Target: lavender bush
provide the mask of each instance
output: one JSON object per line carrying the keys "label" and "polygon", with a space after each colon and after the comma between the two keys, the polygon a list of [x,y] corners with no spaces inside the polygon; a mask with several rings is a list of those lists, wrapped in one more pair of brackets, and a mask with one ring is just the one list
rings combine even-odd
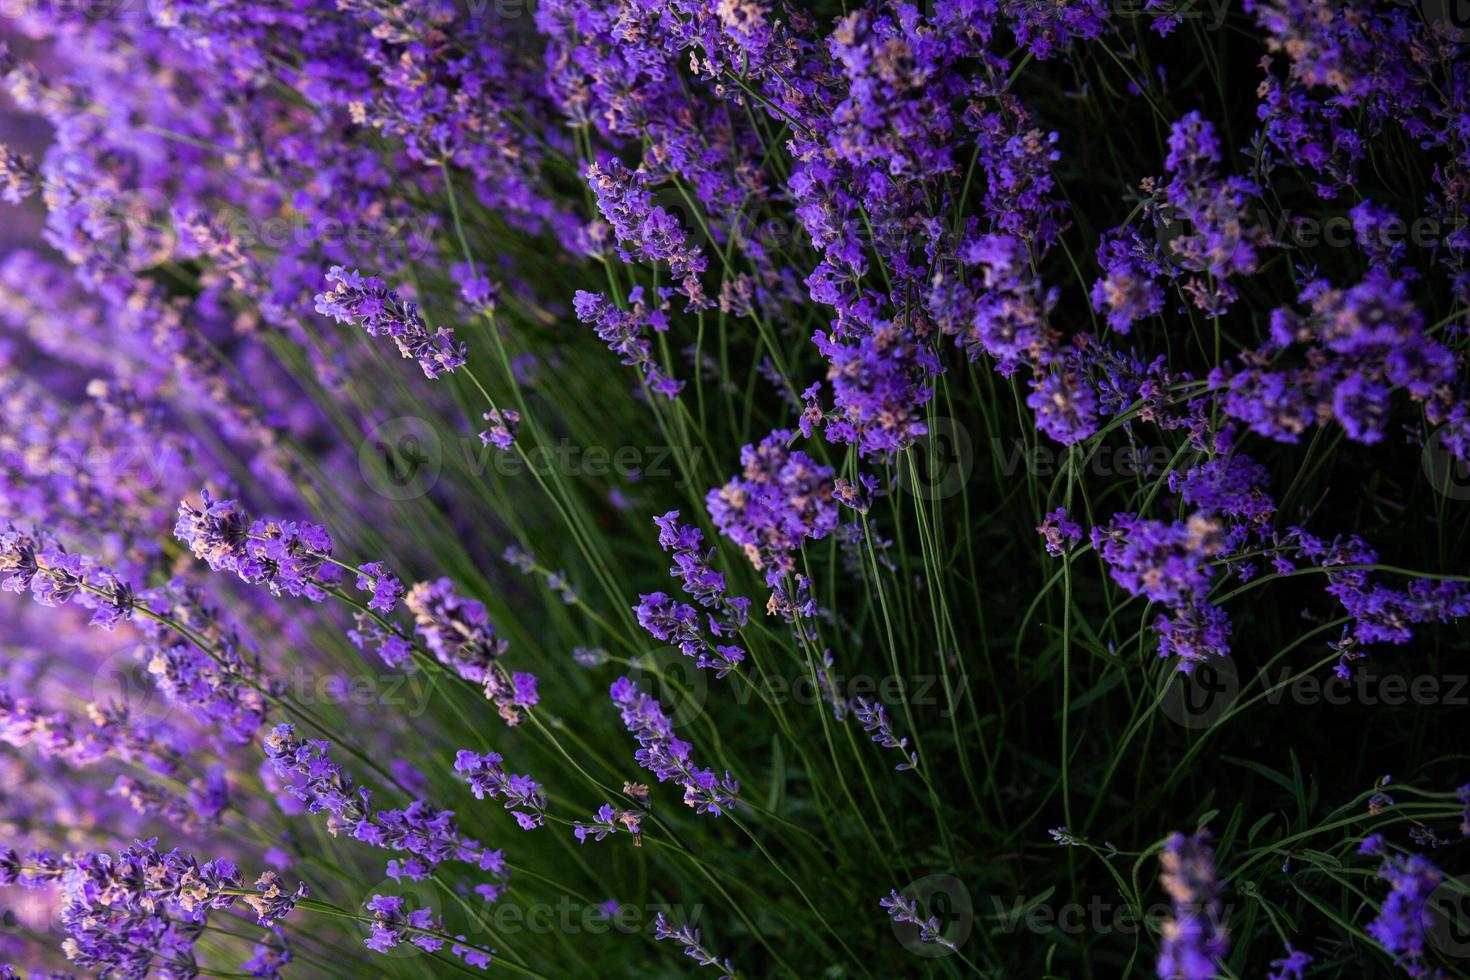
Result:
{"label": "lavender bush", "polygon": [[0,977],[615,976],[1245,978],[1470,976],[1470,648],[1470,23],[1454,1],[942,0],[789,6],[758,0],[102,0],[24,0],[0,18],[0,587]]}

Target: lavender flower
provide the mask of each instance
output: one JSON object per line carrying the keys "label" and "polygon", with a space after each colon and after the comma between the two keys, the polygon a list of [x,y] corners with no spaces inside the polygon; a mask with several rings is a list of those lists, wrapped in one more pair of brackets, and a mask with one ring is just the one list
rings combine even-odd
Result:
{"label": "lavender flower", "polygon": [[1190,835],[1173,833],[1166,842],[1161,858],[1161,883],[1170,896],[1173,908],[1171,918],[1164,923],[1157,972],[1161,980],[1211,980],[1218,972],[1218,964],[1228,951],[1229,937],[1223,921],[1213,854],[1205,831]]}
{"label": "lavender flower", "polygon": [[445,940],[434,934],[443,930],[442,922],[427,907],[406,912],[404,898],[374,894],[364,905],[365,910],[372,914],[371,934],[363,943],[376,952],[384,953],[405,941],[432,953],[442,948]]}
{"label": "lavender flower", "polygon": [[787,448],[796,436],[787,430],[776,430],[756,445],[742,448],[743,474],[708,494],[705,502],[718,529],[744,550],[756,569],[763,572],[768,585],[774,587],[796,567],[793,554],[806,539],[819,540],[835,529],[839,519],[833,499],[832,468],[819,465],[803,452]]}
{"label": "lavender flower", "polygon": [[485,849],[478,841],[464,836],[453,822],[453,812],[437,810],[424,800],[415,800],[407,808],[372,811],[370,791],[355,784],[351,774],[329,757],[330,744],[323,740],[301,740],[291,724],[281,724],[263,741],[267,757],[274,774],[284,781],[283,793],[304,803],[310,813],[327,812],[327,828],[334,836],[345,831],[354,839],[398,854],[388,861],[387,872],[393,879],[423,880],[432,874],[436,866],[447,860],[465,861],[503,881],[508,876],[502,852]]}
{"label": "lavender flower", "polygon": [[610,835],[623,830],[632,834],[635,846],[641,846],[641,825],[642,815],[635,811],[619,809],[605,803],[598,810],[591,824],[585,824],[580,821],[574,822],[574,835],[579,843],[585,843],[589,838],[596,842],[600,842]]}
{"label": "lavender flower", "polygon": [[211,569],[231,571],[250,584],[265,584],[273,594],[300,595],[318,603],[327,597],[323,587],[335,581],[335,567],[327,564],[335,545],[325,527],[307,522],[279,521],[271,519],[252,520],[235,500],[214,500],[207,490],[200,491],[202,505],[197,508],[185,501],[180,502],[174,536],[186,543],[197,558],[205,559]]}
{"label": "lavender flower", "polygon": [[1081,540],[1083,532],[1081,526],[1068,519],[1067,508],[1059,508],[1047,513],[1044,517],[1043,523],[1036,528],[1037,533],[1043,537],[1047,553],[1054,557],[1061,557]]}
{"label": "lavender flower", "polygon": [[674,736],[672,725],[657,700],[643,693],[629,677],[620,677],[610,688],[610,697],[621,712],[623,723],[641,745],[634,757],[642,767],[655,774],[661,783],[672,779],[685,789],[684,803],[700,813],[711,813],[717,816],[735,805],[740,786],[727,771],[722,779],[712,771],[694,766],[689,758],[690,744]]}
{"label": "lavender flower", "polygon": [[957,948],[954,943],[943,935],[942,923],[938,916],[922,917],[915,900],[905,898],[896,888],[886,897],[879,900],[879,906],[885,909],[893,923],[914,925],[919,928],[919,942],[942,945],[951,949]]}
{"label": "lavender flower", "polygon": [[865,732],[872,732],[872,741],[885,748],[898,750],[905,760],[894,767],[897,772],[917,768],[919,763],[917,754],[908,748],[909,742],[906,737],[900,738],[894,732],[885,707],[879,702],[858,697],[852,701],[852,711]]}
{"label": "lavender flower", "polygon": [[5,145],[0,143],[0,199],[12,204],[18,204],[36,192],[40,180],[35,161],[30,155],[18,152]]}
{"label": "lavender flower", "polygon": [[504,799],[504,809],[511,810],[522,830],[531,830],[543,825],[546,796],[540,785],[528,776],[519,774],[507,774],[503,768],[501,756],[495,753],[477,754],[468,750],[459,750],[453,769],[469,784],[477,800],[488,796],[493,799]]}
{"label": "lavender flower", "polygon": [[1267,980],[1304,980],[1305,969],[1313,962],[1314,958],[1303,951],[1294,949],[1288,942],[1286,949],[1287,955],[1283,958],[1271,961],[1270,965],[1274,970],[1267,975]]}
{"label": "lavender flower", "polygon": [[684,955],[696,961],[701,967],[713,966],[722,971],[722,980],[733,980],[734,970],[732,963],[728,958],[720,959],[701,943],[700,932],[687,924],[679,926],[674,926],[663,912],[657,912],[654,925],[654,938],[658,941],[670,939],[684,946]]}
{"label": "lavender flower", "polygon": [[503,450],[509,450],[513,445],[520,426],[520,414],[512,409],[494,409],[483,414],[484,420],[491,424],[487,430],[480,433],[481,443],[486,446],[493,445]]}
{"label": "lavender flower", "polygon": [[[171,976],[195,969],[195,945],[211,912],[231,909],[237,901],[242,878],[234,862],[223,858],[202,863],[179,849],[159,853],[155,840],[138,841],[114,855],[103,852],[72,852],[60,857],[36,851],[21,861],[13,850],[0,851],[0,883],[36,888],[59,880],[62,887],[61,921],[68,935],[62,948],[75,966],[104,975],[143,976],[156,970]],[[296,899],[305,894],[305,885],[299,885],[290,900],[254,904],[261,924],[267,925],[288,913]]]}
{"label": "lavender flower", "polygon": [[372,337],[387,335],[393,339],[403,357],[416,360],[428,379],[436,379],[442,374],[453,372],[467,362],[466,345],[454,341],[452,331],[442,327],[431,333],[414,303],[401,300],[398,294],[376,277],[366,277],[337,265],[328,270],[327,279],[330,289],[316,295],[316,311],[342,323],[357,323]]}
{"label": "lavender flower", "polygon": [[1376,875],[1390,884],[1390,891],[1377,916],[1367,927],[1369,934],[1397,957],[1395,963],[1411,977],[1425,977],[1433,975],[1431,968],[1424,963],[1426,932],[1434,924],[1427,900],[1443,880],[1443,873],[1421,855],[1402,856],[1391,853],[1382,835],[1373,834],[1363,840],[1359,852],[1383,858]]}

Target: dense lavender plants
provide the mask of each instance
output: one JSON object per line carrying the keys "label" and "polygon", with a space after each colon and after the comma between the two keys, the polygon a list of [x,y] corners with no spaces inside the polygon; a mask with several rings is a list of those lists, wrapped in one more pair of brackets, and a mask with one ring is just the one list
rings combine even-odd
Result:
{"label": "dense lavender plants", "polygon": [[0,977],[637,976],[715,971],[722,977],[1470,977],[1470,761],[1460,749],[1470,593],[1470,31],[1451,0],[1245,0],[1244,4],[1001,0],[779,4],[742,0],[543,0],[533,5],[425,0],[174,0],[143,4],[19,3],[0,10],[0,760]]}

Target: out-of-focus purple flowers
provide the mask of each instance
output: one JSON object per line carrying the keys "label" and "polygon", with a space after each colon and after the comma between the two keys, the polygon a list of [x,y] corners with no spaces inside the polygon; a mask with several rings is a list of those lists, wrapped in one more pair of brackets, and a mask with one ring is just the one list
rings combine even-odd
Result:
{"label": "out-of-focus purple flowers", "polygon": [[1172,915],[1163,925],[1157,972],[1160,980],[1211,980],[1219,973],[1219,963],[1229,950],[1229,935],[1224,921],[1213,851],[1204,832],[1189,835],[1174,833],[1166,842],[1161,857],[1161,883],[1171,899]]}

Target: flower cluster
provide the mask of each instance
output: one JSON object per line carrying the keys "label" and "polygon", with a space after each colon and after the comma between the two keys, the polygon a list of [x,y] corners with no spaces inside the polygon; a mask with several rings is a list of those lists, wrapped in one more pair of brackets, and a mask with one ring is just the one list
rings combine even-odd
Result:
{"label": "flower cluster", "polygon": [[1210,980],[1218,974],[1219,963],[1229,950],[1229,937],[1222,915],[1213,851],[1204,832],[1191,835],[1174,833],[1166,840],[1161,858],[1161,882],[1172,902],[1172,917],[1163,925],[1162,946],[1158,962],[1158,976],[1170,980]]}
{"label": "flower cluster", "polygon": [[821,540],[835,529],[838,522],[831,468],[818,464],[804,452],[789,448],[796,434],[777,429],[756,445],[745,446],[741,453],[743,473],[707,495],[706,505],[717,528],[743,550],[769,586],[774,588],[796,569],[795,553],[806,539]]}
{"label": "flower cluster", "polygon": [[546,796],[540,784],[523,774],[507,774],[503,768],[501,756],[495,753],[478,754],[468,750],[460,750],[456,755],[454,771],[469,784],[477,799],[504,799],[504,808],[511,811],[522,829],[531,830],[543,825],[545,820]]}
{"label": "flower cluster", "polygon": [[447,860],[466,862],[502,881],[508,876],[503,853],[482,847],[479,842],[462,834],[453,822],[453,812],[438,810],[420,798],[405,808],[373,811],[369,789],[356,785],[350,773],[329,757],[330,744],[324,740],[304,740],[298,737],[292,724],[281,724],[264,738],[265,755],[275,775],[283,781],[282,793],[303,802],[310,813],[326,812],[328,829],[334,836],[345,831],[352,839],[400,854],[387,863],[387,874],[396,880],[419,881],[431,876],[438,865]]}
{"label": "flower cluster", "polygon": [[673,780],[685,790],[684,802],[700,813],[710,813],[718,816],[735,805],[740,786],[727,771],[722,779],[711,770],[695,766],[690,759],[691,744],[674,735],[672,724],[657,700],[642,692],[631,678],[621,676],[610,688],[610,697],[621,713],[623,724],[641,745],[634,758],[640,765],[657,776],[660,782]]}
{"label": "flower cluster", "polygon": [[1378,915],[1367,927],[1369,934],[1397,957],[1396,963],[1411,977],[1428,977],[1436,974],[1424,961],[1426,950],[1426,931],[1433,926],[1433,914],[1428,905],[1429,898],[1443,880],[1443,873],[1421,855],[1396,855],[1390,851],[1382,835],[1375,834],[1363,839],[1359,853],[1382,858],[1376,877],[1390,884],[1390,891]]}
{"label": "flower cluster", "polygon": [[239,869],[229,858],[200,862],[181,849],[159,852],[154,839],[136,842],[114,854],[103,852],[68,853],[60,856],[34,851],[21,859],[13,849],[0,850],[0,884],[42,888],[59,882],[62,893],[61,921],[68,934],[63,948],[74,966],[104,975],[143,977],[157,970],[161,976],[197,975],[195,948],[212,912],[230,909],[243,899],[255,909],[260,924],[267,926],[290,913],[307,891],[303,884],[288,894],[281,891],[273,874],[262,875],[256,896],[243,889]]}
{"label": "flower cluster", "polygon": [[454,341],[452,331],[443,327],[431,332],[414,302],[403,300],[378,277],[363,277],[356,271],[347,271],[341,266],[333,266],[326,275],[330,289],[316,295],[316,311],[342,323],[354,323],[361,326],[371,337],[388,336],[394,341],[402,357],[415,360],[427,378],[434,379],[464,366],[468,360],[465,344]]}

